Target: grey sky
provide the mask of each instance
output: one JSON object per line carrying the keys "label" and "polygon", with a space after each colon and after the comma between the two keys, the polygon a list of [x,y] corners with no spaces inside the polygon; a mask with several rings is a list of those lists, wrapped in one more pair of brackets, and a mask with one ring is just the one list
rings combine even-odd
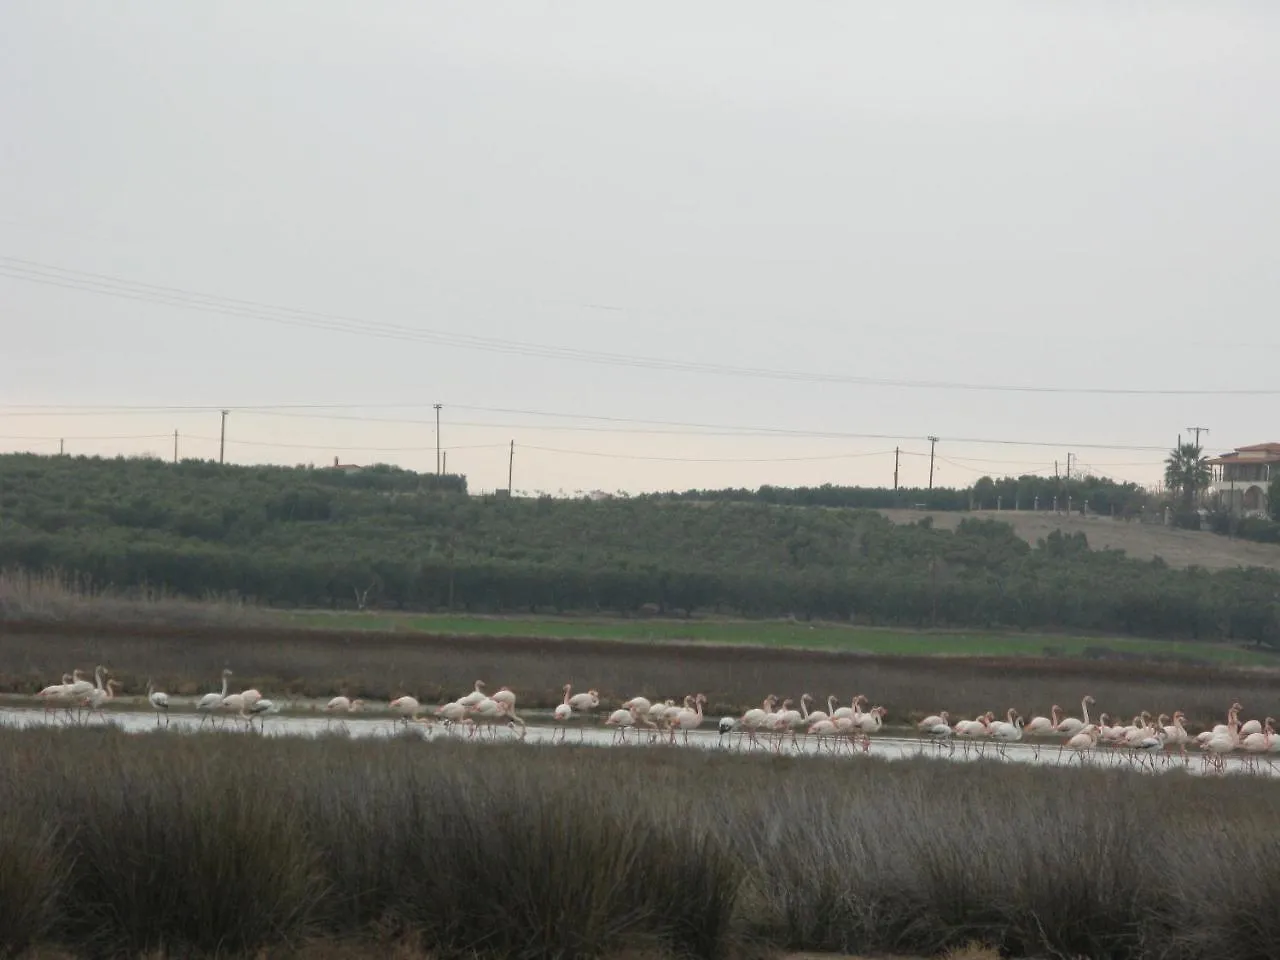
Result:
{"label": "grey sky", "polygon": [[[0,257],[401,326],[608,353],[852,377],[1106,388],[1279,388],[1280,220],[1280,9],[1269,3],[640,3],[85,3],[11,0],[0,8]],[[425,404],[424,408],[340,412],[425,421],[394,424],[233,413],[228,452],[233,460],[434,463],[431,402],[445,403],[443,443],[475,489],[506,484],[506,441],[517,440],[517,489],[617,489],[891,481],[893,440],[623,433],[605,421],[559,420],[462,406],[850,433],[1167,445],[1188,425],[1209,425],[1211,449],[1276,439],[1275,397],[1110,396],[925,390],[720,376],[510,355],[287,326],[0,277],[6,323],[1,405]],[[36,437],[147,437],[181,431],[184,455],[216,455],[217,413],[17,416],[0,416],[0,449],[57,449]],[[1048,469],[1069,450],[943,441],[938,483],[967,483],[980,473]],[[1082,462],[1121,478],[1156,480],[1159,452],[1076,448]],[[67,441],[74,452],[170,452],[163,439]],[[924,483],[928,458],[907,456],[902,482]],[[702,463],[618,459],[617,455],[772,462]]]}

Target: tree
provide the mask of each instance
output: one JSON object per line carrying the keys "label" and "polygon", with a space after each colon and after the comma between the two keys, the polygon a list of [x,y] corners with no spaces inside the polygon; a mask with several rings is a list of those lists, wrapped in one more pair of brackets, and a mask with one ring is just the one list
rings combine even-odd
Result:
{"label": "tree", "polygon": [[1201,447],[1194,443],[1182,443],[1171,452],[1165,463],[1165,480],[1167,487],[1181,499],[1183,508],[1188,511],[1192,510],[1199,493],[1209,486],[1212,475]]}

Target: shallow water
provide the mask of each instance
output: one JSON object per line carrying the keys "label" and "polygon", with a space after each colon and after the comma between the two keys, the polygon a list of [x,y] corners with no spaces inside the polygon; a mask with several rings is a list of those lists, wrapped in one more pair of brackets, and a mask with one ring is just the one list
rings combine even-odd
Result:
{"label": "shallow water", "polygon": [[[1152,757],[1106,746],[1081,755],[1061,749],[1058,739],[1035,743],[953,742],[944,745],[905,735],[877,735],[855,745],[846,738],[789,737],[754,742],[735,732],[724,734],[705,728],[675,735],[675,748],[712,749],[765,754],[774,753],[856,757],[871,755],[892,760],[927,755],[964,763],[984,759],[1046,766],[1065,765],[1118,766],[1146,772],[1179,771],[1193,775],[1218,774],[1218,770],[1207,768],[1201,755],[1193,752],[1185,760],[1172,751]],[[386,713],[373,712],[339,717],[271,713],[253,724],[253,734],[274,737],[315,737],[338,732],[354,738],[386,738],[411,732],[425,739],[517,739],[521,729],[502,724],[476,731],[474,738],[464,729],[435,723],[405,723]],[[525,712],[524,742],[549,746],[562,742],[602,747],[633,746],[672,747],[670,737],[651,732],[628,730],[621,740],[616,729],[603,726],[603,719],[556,724],[549,713]],[[193,734],[215,730],[250,735],[247,723],[235,717],[201,717],[192,712],[175,711],[165,718],[150,710],[116,709],[81,720],[82,725],[93,728],[109,727],[135,734],[167,729],[173,734]],[[0,725],[19,728],[74,726],[63,714],[47,714],[42,706],[10,705],[0,707]],[[1225,758],[1222,773],[1280,777],[1280,754],[1271,754],[1252,764],[1253,758],[1235,755]]]}

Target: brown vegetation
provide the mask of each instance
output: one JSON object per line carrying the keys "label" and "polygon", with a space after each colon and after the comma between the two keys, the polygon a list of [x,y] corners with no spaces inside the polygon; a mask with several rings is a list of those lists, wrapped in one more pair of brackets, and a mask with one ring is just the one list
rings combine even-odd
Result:
{"label": "brown vegetation", "polygon": [[1155,713],[1183,709],[1193,725],[1219,722],[1233,698],[1243,700],[1249,716],[1280,715],[1280,698],[1272,673],[1178,663],[1156,664],[1026,658],[902,657],[788,649],[519,637],[468,637],[328,630],[103,624],[95,626],[31,622],[5,624],[0,639],[0,692],[32,693],[75,666],[88,670],[102,662],[124,683],[125,694],[142,692],[149,677],[173,696],[192,696],[216,687],[220,670],[231,666],[238,686],[258,688],[277,698],[325,698],[339,693],[384,701],[407,692],[426,702],[445,702],[470,689],[475,679],[512,686],[526,709],[558,704],[563,683],[597,688],[608,705],[639,695],[664,698],[705,691],[711,714],[735,714],[771,693],[798,698],[802,692],[813,693],[824,710],[829,693],[846,703],[858,692],[890,710],[889,723],[904,724],[943,708],[960,717],[1015,706],[1024,716],[1046,715],[1054,702],[1073,712],[1086,692],[1097,698],[1097,709],[1127,719],[1145,708]]}
{"label": "brown vegetation", "polygon": [[1205,779],[923,760],[897,761],[749,757],[682,751],[284,738],[120,733],[80,730],[0,731],[0,945],[14,952],[36,943],[92,957],[285,955],[307,941],[404,946],[440,957],[721,957],[780,950],[934,955],[980,943],[1003,954],[1211,960],[1269,956],[1280,936],[1280,795],[1271,781]]}

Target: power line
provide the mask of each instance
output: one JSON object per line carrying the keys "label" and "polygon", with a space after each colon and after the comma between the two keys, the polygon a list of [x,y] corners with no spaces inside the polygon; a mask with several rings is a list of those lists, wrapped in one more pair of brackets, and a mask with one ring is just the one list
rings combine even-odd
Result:
{"label": "power line", "polygon": [[21,258],[0,256],[0,276],[35,284],[317,330],[529,357],[721,376],[904,389],[1084,395],[1171,396],[1247,396],[1280,395],[1280,388],[1241,388],[1219,389],[1178,388],[1162,389],[996,384],[866,377],[741,366],[630,355],[470,335],[370,321],[179,288],[130,280],[117,276],[73,269]]}
{"label": "power line", "polygon": [[[579,414],[550,413],[545,411],[482,407],[451,404],[454,408],[485,412],[509,413],[556,418],[569,418],[623,424],[647,424],[691,429],[678,431],[693,436],[693,430],[722,430],[725,436],[770,436],[849,440],[928,441],[930,437],[923,435],[802,430],[782,428],[724,425]],[[112,406],[2,405],[0,416],[89,416],[185,412],[203,412],[224,409],[216,406],[194,405],[128,405]],[[298,418],[373,423],[433,424],[429,419],[384,418],[350,415],[293,413],[288,411],[322,409],[357,409],[423,407],[419,404],[362,405],[354,404],[335,405],[317,403],[232,406],[227,408],[235,412]],[[1018,446],[1052,448],[1067,446],[1089,449],[1165,453],[1165,446],[1112,443],[1091,443],[993,438],[958,437],[940,436],[940,440],[953,444]],[[479,428],[515,429],[571,429],[567,427],[468,421],[456,424]],[[619,429],[598,432],[629,432]],[[638,430],[633,432],[664,432],[648,430]]]}
{"label": "power line", "polygon": [[861,453],[772,458],[695,458],[654,456],[565,449],[522,444],[521,449],[568,455],[596,457],[614,459],[688,463],[770,463],[839,460],[892,455],[894,451],[890,450]]}

